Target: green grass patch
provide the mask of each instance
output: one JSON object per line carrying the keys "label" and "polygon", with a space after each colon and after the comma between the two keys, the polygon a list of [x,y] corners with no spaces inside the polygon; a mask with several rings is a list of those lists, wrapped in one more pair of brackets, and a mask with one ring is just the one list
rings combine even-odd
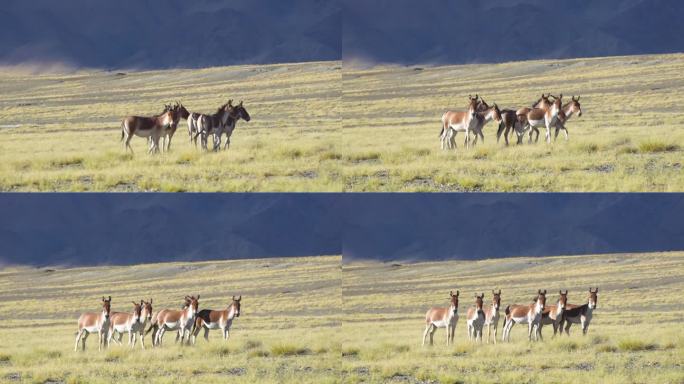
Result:
{"label": "green grass patch", "polygon": [[654,343],[650,343],[639,340],[629,339],[619,341],[617,346],[619,350],[628,352],[656,350],[658,347],[658,345]]}
{"label": "green grass patch", "polygon": [[294,345],[290,344],[280,343],[282,344],[277,344],[272,346],[270,350],[272,356],[297,356],[310,354],[311,350],[307,348]]}
{"label": "green grass patch", "polygon": [[657,153],[677,151],[679,148],[679,146],[675,144],[662,142],[660,141],[650,140],[639,143],[638,149],[642,153]]}

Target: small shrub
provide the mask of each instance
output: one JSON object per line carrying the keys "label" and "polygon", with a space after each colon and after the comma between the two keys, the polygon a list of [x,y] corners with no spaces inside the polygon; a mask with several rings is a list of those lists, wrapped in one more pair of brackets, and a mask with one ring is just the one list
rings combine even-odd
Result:
{"label": "small shrub", "polygon": [[579,346],[576,342],[572,341],[562,341],[564,342],[559,342],[557,345],[557,349],[561,351],[568,352],[574,351],[578,349],[580,347]]}
{"label": "small shrub", "polygon": [[311,351],[307,348],[299,347],[294,345],[288,344],[278,344],[271,347],[271,354],[275,356],[296,356],[309,354]]}
{"label": "small shrub", "polygon": [[643,341],[637,340],[623,340],[618,343],[618,348],[622,351],[627,351],[631,352],[640,351],[653,350],[657,349],[658,345],[651,343],[647,343]]}
{"label": "small shrub", "polygon": [[579,152],[588,154],[598,152],[599,148],[598,144],[592,143],[581,143],[576,146],[576,150]]}
{"label": "small shrub", "polygon": [[643,153],[655,153],[676,151],[679,147],[677,145],[656,141],[647,141],[639,144],[639,151]]}
{"label": "small shrub", "polygon": [[617,347],[616,347],[612,345],[600,345],[597,349],[598,352],[603,352],[612,353],[617,351]]}
{"label": "small shrub", "polygon": [[332,151],[327,151],[320,154],[319,158],[321,161],[330,160],[341,160],[343,156],[340,153]]}
{"label": "small shrub", "polygon": [[626,146],[628,147],[623,147],[619,149],[618,148],[617,154],[635,154],[639,152],[638,148],[631,146]]}
{"label": "small shrub", "polygon": [[231,353],[231,351],[229,347],[225,345],[223,345],[214,348],[213,352],[220,357],[222,357],[229,356]]}
{"label": "small shrub", "polygon": [[254,349],[250,351],[249,351],[247,355],[247,356],[251,358],[262,357],[266,357],[270,356],[270,353],[269,352],[262,349]]}
{"label": "small shrub", "polygon": [[262,347],[263,345],[264,344],[260,341],[256,340],[247,340],[243,345],[243,350],[246,351],[257,349]]}
{"label": "small shrub", "polygon": [[347,348],[342,350],[342,356],[345,357],[356,357],[359,355],[360,351],[359,349],[355,348]]}
{"label": "small shrub", "polygon": [[0,363],[6,363],[10,362],[11,358],[12,357],[8,354],[0,353]]}
{"label": "small shrub", "polygon": [[347,159],[350,161],[356,162],[371,161],[380,159],[381,156],[379,152],[365,152],[361,153],[355,153],[347,155]]}

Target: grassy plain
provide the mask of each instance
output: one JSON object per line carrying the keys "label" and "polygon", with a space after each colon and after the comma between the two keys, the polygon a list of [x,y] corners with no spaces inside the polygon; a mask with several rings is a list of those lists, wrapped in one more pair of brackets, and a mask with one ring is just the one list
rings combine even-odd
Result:
{"label": "grassy plain", "polygon": [[[514,62],[500,64],[421,67],[376,66],[369,69],[345,64],[343,72],[343,139],[341,166],[345,169],[345,190],[352,191],[684,191],[684,174],[682,167],[684,144],[684,54],[659,55]],[[490,103],[496,102],[500,108],[517,109],[535,102],[543,92],[581,96],[582,117],[573,116],[567,125],[570,137],[566,143],[562,138],[550,145],[543,143],[543,132],[538,144],[505,147],[503,141],[496,143],[496,126],[492,122],[484,128],[485,142],[469,150],[464,149],[462,132],[457,137],[457,150],[442,152],[438,135],[444,110],[465,110],[468,95],[477,93]]]}
{"label": "grassy plain", "polygon": [[[321,62],[317,63],[225,67],[201,69],[130,72],[114,72],[85,70],[67,74],[34,74],[14,68],[0,69],[0,191],[337,191],[341,191],[343,184],[340,174],[338,145],[340,141],[341,62]],[[146,155],[146,141],[136,136],[131,142],[136,155],[126,154],[120,141],[120,124],[125,115],[149,116],[161,112],[164,104],[179,100],[191,111],[212,113],[230,98],[243,101],[252,118],[249,123],[240,121],[232,137],[229,152],[203,153],[189,144],[187,125],[183,119],[172,141],[172,152],[159,156]]]}
{"label": "grassy plain", "polygon": [[[684,252],[667,253],[500,259],[476,261],[429,262],[412,264],[353,262],[343,266],[343,295],[346,315],[342,322],[343,364],[344,383],[539,383],[684,383],[684,340],[680,325],[684,319],[681,292],[684,287]],[[552,338],[552,327],[546,326],[543,330],[545,341],[537,343],[527,341],[527,327],[517,325],[512,328],[510,343],[476,345],[467,340],[464,316],[476,293],[485,292],[485,303],[491,303],[491,289],[502,289],[502,307],[515,303],[528,303],[538,289],[549,290],[548,303],[555,303],[560,289],[569,289],[569,303],[585,304],[588,288],[599,286],[598,306],[586,337],[574,324],[569,336]],[[455,345],[447,347],[445,329],[436,331],[434,347],[421,347],[425,313],[430,306],[447,306],[449,290],[460,290],[459,313],[461,317],[456,328]]]}
{"label": "grassy plain", "polygon": [[[0,271],[0,382],[50,383],[158,383],[203,382],[267,383],[272,382],[316,383],[339,382],[340,342],[341,273],[339,256],[183,263],[168,263],[117,267],[67,268],[7,268]],[[168,333],[163,348],[150,348],[150,335],[146,340],[148,348],[144,350],[112,345],[107,351],[97,352],[97,335],[88,337],[86,352],[74,352],[76,321],[81,311],[98,311],[101,295],[113,295],[113,310],[128,311],[133,307],[130,301],[153,298],[155,311],[164,308],[179,308],[184,295],[201,294],[200,307],[220,309],[228,305],[231,295],[242,294],[242,315],[234,321],[229,341],[224,343],[219,331],[211,331],[208,344],[200,337],[195,346],[183,347],[173,343],[173,335]]]}

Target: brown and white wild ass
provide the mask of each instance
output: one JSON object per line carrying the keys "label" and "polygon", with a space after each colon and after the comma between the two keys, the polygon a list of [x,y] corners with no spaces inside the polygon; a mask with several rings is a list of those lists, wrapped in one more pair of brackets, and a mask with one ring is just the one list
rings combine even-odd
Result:
{"label": "brown and white wild ass", "polygon": [[547,143],[551,143],[551,127],[555,127],[558,118],[558,114],[562,108],[562,93],[557,97],[550,95],[550,97],[554,97],[554,102],[549,101],[549,96],[542,95],[541,100],[537,103],[537,107],[531,108],[522,108],[517,111],[517,115],[526,120],[526,129],[530,129],[538,127],[546,127],[546,139]]}
{"label": "brown and white wild ass", "polygon": [[469,95],[469,103],[466,111],[462,112],[448,111],[443,114],[442,119],[442,125],[440,134],[441,142],[441,146],[442,150],[455,148],[455,134],[460,131],[466,133],[465,145],[467,149],[469,146],[469,133],[473,127],[474,128],[477,123],[476,115],[478,110],[479,102],[479,97],[477,94],[474,98]]}
{"label": "brown and white wild ass", "polygon": [[598,286],[593,292],[591,287],[589,290],[588,302],[586,304],[580,305],[567,304],[565,312],[559,325],[561,333],[563,328],[564,323],[566,323],[565,328],[565,332],[569,337],[569,329],[572,324],[581,324],[583,335],[586,335],[588,328],[593,316],[593,311],[597,306],[597,302]]}
{"label": "brown and white wild ass", "polygon": [[[113,312],[110,317],[109,343],[113,340],[120,345],[124,333],[128,332],[129,336],[129,340],[128,344],[131,348],[135,348],[136,338],[140,339],[142,349],[145,349],[144,340],[144,332],[146,324],[150,321],[152,312],[152,298],[149,303],[141,299],[139,303],[133,302],[134,308],[133,313]],[[118,339],[115,334],[118,333]]]}
{"label": "brown and white wild ass", "polygon": [[243,105],[243,101],[239,101],[241,102],[236,106],[231,106],[228,119],[227,119],[226,123],[217,134],[218,138],[214,140],[214,146],[215,150],[220,149],[221,143],[221,137],[224,132],[226,135],[226,142],[224,148],[225,151],[229,148],[231,135],[236,127],[237,122],[242,119],[248,122],[252,119],[249,114]]}
{"label": "brown and white wild ass", "polygon": [[499,309],[500,311],[501,293],[500,288],[498,292],[492,291],[493,297],[491,306],[484,309],[485,317],[485,321],[484,325],[488,327],[488,335],[487,344],[490,340],[491,328],[494,327],[494,343],[496,344],[496,340],[498,332],[498,323],[500,318]]}
{"label": "brown and white wild ass", "polygon": [[[484,141],[484,137],[482,132],[485,125],[493,120],[498,123],[502,123],[502,117],[501,112],[495,102],[491,107],[481,98],[481,102],[478,108],[475,119],[476,119],[476,124],[472,128],[471,132],[475,133],[475,138],[473,142],[473,146],[477,144],[478,136]],[[455,141],[454,144],[455,147]]]}
{"label": "brown and white wild ass", "polygon": [[151,139],[148,153],[159,152],[159,141],[165,129],[172,125],[176,118],[176,111],[167,104],[161,114],[150,117],[129,116],[123,119],[121,126],[121,141],[125,142],[124,147],[125,151],[129,149],[133,152],[130,142],[133,136],[137,136]]}
{"label": "brown and white wild ass", "polygon": [[475,294],[475,307],[469,307],[467,313],[466,317],[468,334],[469,340],[473,341],[477,341],[478,335],[481,344],[482,342],[482,331],[485,321],[485,314],[483,310],[483,306],[484,292],[479,296]]}
{"label": "brown and white wild ass", "polygon": [[503,330],[502,341],[510,341],[510,332],[512,327],[517,323],[524,324],[528,324],[528,336],[529,340],[532,340],[532,334],[534,329],[536,342],[539,338],[541,317],[545,307],[546,299],[546,290],[542,291],[538,289],[538,293],[534,303],[526,305],[511,305],[506,308],[505,313],[506,314]]}
{"label": "brown and white wild ass", "polygon": [[[191,114],[189,112],[178,100],[173,107],[175,114],[173,123],[163,130],[161,138],[162,140],[162,149],[166,152],[170,152],[171,140],[177,129],[178,124],[181,118],[187,120]],[[165,141],[168,136],[168,143]]]}
{"label": "brown and white wild ass", "polygon": [[[556,140],[560,130],[564,132],[566,142],[568,139],[568,132],[565,124],[575,113],[579,118],[582,115],[581,106],[579,102],[580,96],[572,96],[571,101],[562,106],[561,110],[558,115],[558,118],[555,124],[555,132],[554,141]],[[535,141],[537,143],[539,135],[539,131],[537,127],[532,127],[530,131],[530,143],[532,139],[533,130],[536,134]]]}
{"label": "brown and white wild ass", "polygon": [[433,336],[437,328],[447,328],[447,346],[453,342],[455,331],[459,316],[458,315],[458,297],[460,293],[458,289],[455,295],[452,290],[450,293],[450,305],[448,308],[440,307],[434,307],[429,309],[426,314],[426,327],[424,332],[422,345],[425,345],[425,342],[428,332],[430,336],[430,345],[433,345]]}
{"label": "brown and white wild ass", "polygon": [[107,347],[107,337],[110,324],[111,302],[111,295],[108,298],[102,297],[102,311],[98,313],[94,312],[89,312],[81,314],[78,320],[78,331],[76,335],[75,350],[77,352],[79,341],[82,340],[82,349],[85,350],[86,340],[90,333],[97,332],[99,337],[98,340],[98,350],[100,350]]}
{"label": "brown and white wild ass", "polygon": [[182,345],[187,333],[187,341],[190,342],[190,335],[194,322],[195,317],[198,311],[198,302],[200,295],[195,298],[194,296],[186,296],[186,305],[180,310],[164,309],[157,313],[155,321],[155,332],[153,332],[154,345],[161,346],[164,334],[168,331],[178,330],[178,336],[176,340],[180,339]]}
{"label": "brown and white wild ass", "polygon": [[204,329],[204,337],[207,342],[210,329],[220,329],[222,332],[224,340],[228,340],[230,328],[235,317],[240,317],[241,296],[236,297],[233,295],[231,304],[225,310],[215,310],[205,309],[200,311],[197,315],[193,329],[192,342],[195,345],[196,338],[202,328]]}
{"label": "brown and white wild ass", "polygon": [[[544,325],[550,324],[553,325],[554,332],[553,336],[555,337],[558,330],[558,327],[563,317],[564,313],[567,303],[567,296],[568,292],[566,289],[565,293],[559,290],[559,297],[558,301],[556,305],[552,305],[546,306],[542,315],[541,323],[540,328]],[[539,333],[543,340],[541,329]]]}
{"label": "brown and white wild ass", "polygon": [[[227,122],[230,112],[230,108],[233,100],[229,100],[229,101],[217,109],[216,113],[209,115],[202,114],[197,119],[197,131],[192,140],[196,140],[197,136],[200,136],[201,140],[202,149],[207,150],[207,144],[208,136],[213,134],[215,139],[217,134]],[[214,150],[217,150],[215,142],[214,144]]]}

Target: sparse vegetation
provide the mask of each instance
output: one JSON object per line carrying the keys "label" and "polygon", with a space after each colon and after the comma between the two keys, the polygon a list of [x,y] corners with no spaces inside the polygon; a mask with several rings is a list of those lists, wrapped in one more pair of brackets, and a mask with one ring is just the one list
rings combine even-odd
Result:
{"label": "sparse vegetation", "polygon": [[[584,384],[593,383],[679,383],[684,381],[684,373],[681,369],[684,341],[680,329],[682,301],[678,294],[684,286],[684,252],[666,253],[576,256],[568,257],[514,258],[474,261],[423,262],[395,267],[388,263],[356,262],[345,264],[343,270],[345,312],[349,314],[343,322],[343,381],[350,383],[375,383],[394,382],[419,383],[514,383],[557,382]],[[584,304],[588,287],[600,285],[598,306],[586,337],[576,324],[570,330],[570,336],[553,336],[552,326],[543,326],[544,342],[527,342],[526,326],[514,326],[510,343],[486,344],[487,329],[483,346],[467,341],[465,315],[474,292],[485,292],[485,303],[490,304],[492,289],[502,288],[502,317],[507,304],[530,302],[530,293],[540,288],[557,293],[560,288],[568,289],[571,303]],[[444,328],[436,331],[434,347],[421,347],[425,312],[429,307],[446,305],[450,289],[460,289],[459,320],[453,346],[446,347]],[[559,295],[550,294],[546,302],[554,305]]]}
{"label": "sparse vegetation", "polygon": [[[339,256],[269,259],[270,268],[260,268],[264,260],[250,260],[184,263],[164,263],[122,267],[58,268],[49,274],[34,268],[4,268],[0,272],[0,382],[129,383],[223,382],[240,383],[312,383],[339,382],[340,346],[339,318],[341,277]],[[97,352],[97,334],[88,337],[86,352],[73,352],[78,312],[96,310],[100,295],[107,293],[113,296],[113,311],[128,311],[132,300],[153,297],[155,311],[165,308],[177,308],[184,295],[201,293],[200,307],[219,309],[228,304],[231,294],[243,294],[242,315],[234,321],[229,340],[225,342],[218,331],[210,332],[208,343],[200,335],[195,346],[174,345],[172,332],[162,348],[151,348],[149,334],[146,340],[147,350],[141,350],[139,342],[134,350],[113,343],[107,351]]]}
{"label": "sparse vegetation", "polygon": [[[339,62],[313,63],[134,72],[121,76],[101,71],[82,71],[64,75],[23,73],[8,69],[0,74],[0,191],[320,191],[341,191],[343,187],[337,155],[341,132],[340,121],[341,71]],[[135,136],[131,143],[136,155],[126,154],[120,141],[120,122],[127,115],[152,115],[161,111],[163,104],[179,100],[191,111],[211,113],[229,98],[243,101],[252,118],[251,122],[240,121],[231,139],[230,150],[217,153],[203,153],[189,143],[186,121],[182,119],[172,141],[172,152],[158,156],[146,155],[146,140]],[[316,169],[315,173],[305,173],[312,168]]]}
{"label": "sparse vegetation", "polygon": [[[684,113],[680,107],[684,102],[684,81],[681,76],[684,65],[684,54],[672,54],[546,61],[542,60],[497,64],[426,67],[420,71],[400,66],[379,66],[369,69],[343,68],[343,147],[339,150],[346,156],[339,162],[345,171],[345,191],[625,191],[684,191],[684,174],[681,169],[684,143]],[[562,134],[550,146],[544,143],[544,128],[537,144],[516,145],[514,137],[510,148],[496,142],[496,125],[491,123],[484,127],[485,142],[469,150],[464,149],[462,132],[457,137],[457,151],[441,151],[438,135],[444,110],[465,108],[468,94],[479,93],[489,103],[495,102],[502,108],[518,108],[535,102],[542,92],[563,93],[564,99],[581,94],[582,117],[573,116],[567,124],[569,141],[565,141]],[[419,182],[408,175],[420,175]]]}

